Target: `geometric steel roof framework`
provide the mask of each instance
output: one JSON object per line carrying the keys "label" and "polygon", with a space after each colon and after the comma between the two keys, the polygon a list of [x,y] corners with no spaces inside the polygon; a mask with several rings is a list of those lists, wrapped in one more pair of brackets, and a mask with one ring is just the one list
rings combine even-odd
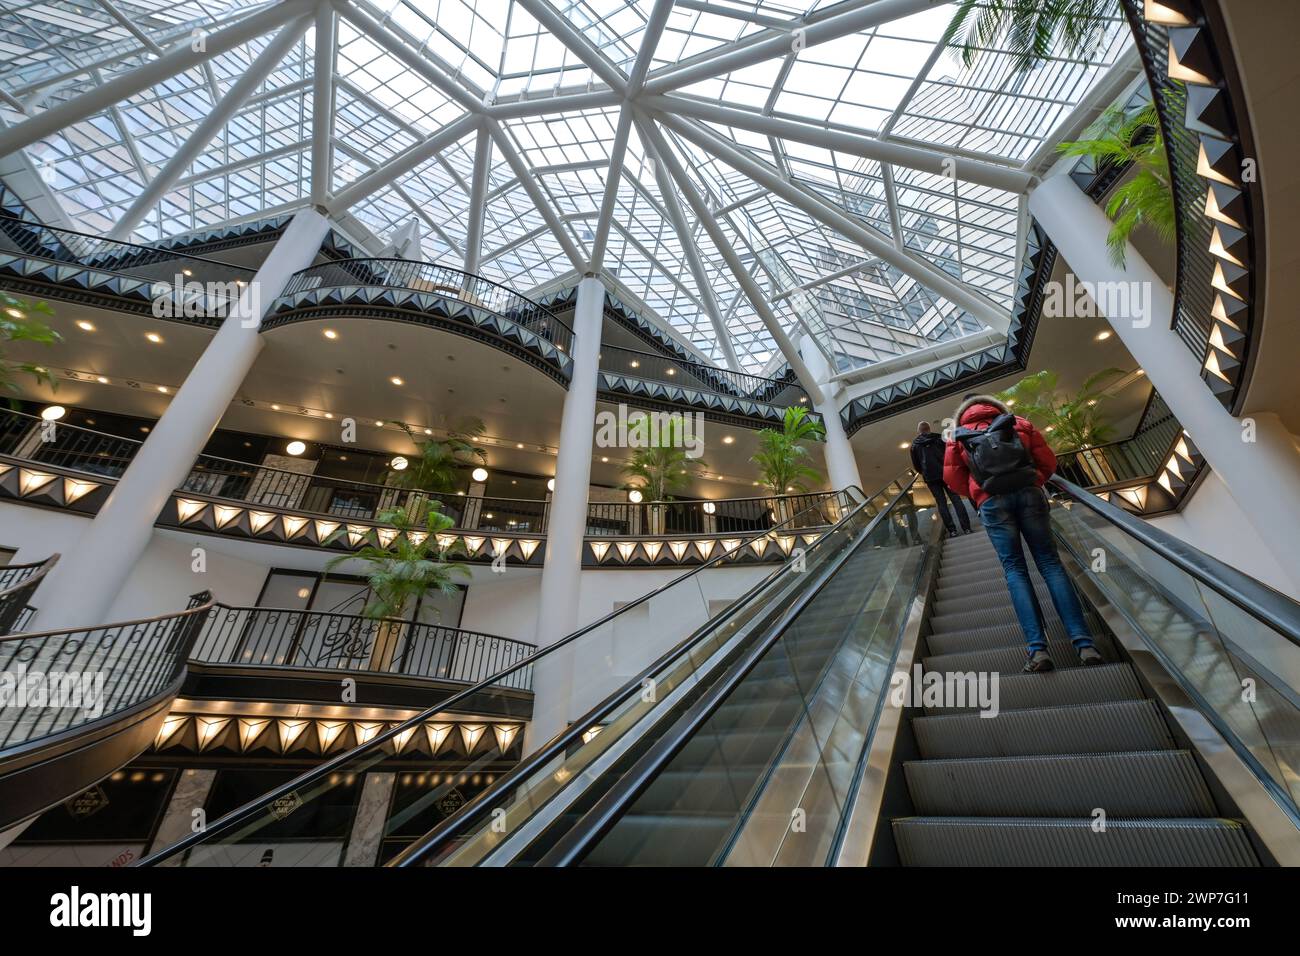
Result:
{"label": "geometric steel roof framework", "polygon": [[708,359],[753,373],[799,358],[790,343],[808,333],[840,372],[983,330],[1006,331],[1024,234],[1027,165],[1132,40],[1121,18],[1101,22],[1095,52],[1085,60],[1057,58],[1024,75],[1013,71],[1010,56],[990,49],[968,70],[938,43],[953,9],[923,0],[846,0],[809,6],[715,0],[351,0],[250,3],[243,0],[95,0],[90,3],[0,1],[0,156],[21,147],[77,229],[145,242],[317,204],[367,231],[375,251],[414,219],[422,256],[527,291],[576,272],[607,271]]}

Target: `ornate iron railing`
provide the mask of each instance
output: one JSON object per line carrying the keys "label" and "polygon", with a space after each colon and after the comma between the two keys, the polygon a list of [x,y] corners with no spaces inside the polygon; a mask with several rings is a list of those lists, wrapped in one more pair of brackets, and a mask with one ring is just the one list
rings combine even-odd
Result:
{"label": "ornate iron railing", "polygon": [[1058,474],[1075,484],[1088,488],[1096,488],[1150,477],[1159,473],[1168,456],[1170,446],[1182,432],[1182,428],[1158,393],[1154,393],[1133,435],[1126,439],[1076,450],[1058,456]]}
{"label": "ornate iron railing", "polygon": [[309,267],[291,278],[284,291],[284,298],[312,289],[352,286],[372,286],[398,288],[448,297],[486,309],[548,340],[564,351],[571,352],[573,337],[571,329],[546,308],[509,288],[475,275],[432,263],[392,258],[341,259]]}
{"label": "ornate iron railing", "polygon": [[[100,719],[148,701],[179,679],[201,627],[212,607],[211,595],[205,592],[192,598],[190,607],[181,613],[93,627],[0,637],[0,672],[23,676],[12,692],[24,697],[10,697],[0,709],[0,750],[30,743]],[[35,684],[42,685],[43,696],[24,699]]]}
{"label": "ornate iron railing", "polygon": [[[430,624],[390,618],[376,619],[351,614],[258,607],[236,607],[217,604],[206,619],[191,657],[203,663],[380,673],[473,684],[506,669],[537,651],[534,645],[493,635]],[[528,690],[531,686],[531,666],[505,675],[497,686]]]}
{"label": "ornate iron railing", "polygon": [[729,370],[670,356],[602,344],[599,361],[600,369],[611,374],[639,378],[684,388],[709,391],[735,398],[783,407],[800,404],[811,409],[806,391],[795,382],[787,379],[773,379]]}
{"label": "ornate iron railing", "polygon": [[22,629],[33,612],[27,602],[61,555],[56,553],[42,562],[8,566],[0,569],[0,635],[6,635]]}
{"label": "ornate iron railing", "polygon": [[129,276],[171,286],[182,284],[181,303],[219,299],[227,303],[240,295],[240,286],[253,280],[255,270],[170,250],[107,239],[70,230],[0,216],[0,253],[10,253]]}
{"label": "ornate iron railing", "polygon": [[588,508],[586,536],[724,535],[766,531],[798,515],[795,527],[808,528],[834,524],[837,495],[833,492],[704,501],[628,502],[590,502]]}

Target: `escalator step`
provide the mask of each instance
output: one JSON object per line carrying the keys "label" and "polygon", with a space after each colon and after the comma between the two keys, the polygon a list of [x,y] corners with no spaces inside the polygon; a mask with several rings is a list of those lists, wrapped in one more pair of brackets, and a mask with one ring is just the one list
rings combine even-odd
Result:
{"label": "escalator step", "polygon": [[[931,654],[935,655],[978,650],[991,650],[1019,644],[1023,646],[1024,634],[1018,623],[951,631],[940,634],[932,633],[925,639]],[[1061,620],[1054,618],[1045,621],[1046,631],[1049,639],[1069,641]]]}
{"label": "escalator step", "polygon": [[1162,817],[1212,817],[1217,810],[1190,752],[1178,750],[1118,753],[944,759],[905,762],[904,769],[916,812],[923,816],[1056,817],[1091,817],[1098,808],[1109,818]]}
{"label": "escalator step", "polygon": [[1150,700],[1134,700],[1110,703],[1027,709],[1000,713],[996,718],[985,718],[973,713],[914,718],[911,723],[922,756],[928,759],[1034,755],[1064,753],[1104,753],[1128,751],[1172,749],[1173,742],[1156,703]]}
{"label": "escalator step", "polygon": [[[1005,604],[991,602],[985,606],[962,611],[932,616],[930,621],[932,633],[944,633],[957,630],[964,630],[999,625],[1016,624],[1018,620],[1008,594]],[[1041,608],[1045,621],[1060,620],[1054,609],[1049,602]]]}
{"label": "escalator step", "polygon": [[[1022,643],[1005,647],[958,652],[924,658],[923,665],[925,671],[969,671],[996,672],[1004,675],[1019,672],[1026,659],[1026,646]],[[1048,641],[1048,652],[1057,668],[1065,668],[1082,666],[1071,642],[1067,640],[1053,639]],[[1108,662],[1115,662],[1117,657],[1109,637],[1102,635],[1094,640],[1097,648]]]}
{"label": "escalator step", "polygon": [[[1143,699],[1143,694],[1131,666],[1127,664],[1113,664],[1097,667],[1064,669],[1042,674],[1017,674],[999,678],[999,704],[1002,711],[1076,704]],[[927,715],[975,710],[976,704],[958,708],[925,708]]]}
{"label": "escalator step", "polygon": [[[943,589],[937,593],[934,603],[934,615],[948,614],[988,606],[1010,606],[1010,593],[1003,580],[987,587],[964,589]],[[1034,590],[1040,604],[1045,608],[1051,606],[1051,597],[1045,583],[1037,579],[1034,583]],[[961,590],[966,593],[952,593],[956,590]]]}
{"label": "escalator step", "polygon": [[594,848],[584,861],[584,865],[607,866],[704,866],[733,829],[733,815],[704,816],[693,814],[651,814],[629,813],[624,815]]}
{"label": "escalator step", "polygon": [[905,866],[1149,866],[1259,866],[1244,827],[1234,821],[1220,818],[1192,819],[1110,820],[1103,832],[1094,832],[1091,819],[908,818],[895,819],[892,825],[901,860]]}
{"label": "escalator step", "polygon": [[[940,588],[979,586],[988,588],[1001,583],[1005,586],[1003,570],[995,556],[972,563],[967,563],[954,561],[942,567],[937,580]],[[1031,565],[1031,577],[1038,577]]]}

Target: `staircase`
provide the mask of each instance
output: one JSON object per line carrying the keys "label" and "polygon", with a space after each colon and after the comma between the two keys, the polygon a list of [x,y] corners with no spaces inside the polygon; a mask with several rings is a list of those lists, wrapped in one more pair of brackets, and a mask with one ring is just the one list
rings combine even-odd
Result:
{"label": "staircase", "polygon": [[1095,641],[1107,664],[1086,668],[1081,666],[1040,577],[1030,569],[1045,617],[1055,672],[1022,675],[1025,651],[1001,568],[987,537],[978,527],[974,533],[945,541],[922,667],[925,672],[993,671],[1000,675],[999,715],[984,718],[974,709],[929,708],[910,722],[921,759],[906,761],[903,768],[915,815],[893,819],[892,827],[901,862],[910,866],[1257,866],[1258,861],[1242,824],[1220,817],[1213,797],[1191,753],[1177,747],[1155,701],[1146,696],[1134,672],[1094,619]]}

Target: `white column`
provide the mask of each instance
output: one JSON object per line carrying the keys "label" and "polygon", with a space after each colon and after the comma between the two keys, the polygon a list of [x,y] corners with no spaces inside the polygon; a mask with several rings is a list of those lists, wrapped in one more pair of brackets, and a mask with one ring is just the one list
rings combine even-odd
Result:
{"label": "white column", "polygon": [[555,476],[555,487],[550,504],[537,629],[538,647],[547,645],[577,629],[580,574],[590,479],[604,289],[598,278],[586,277],[580,281],[574,318],[573,373],[564,402]]}
{"label": "white column", "polygon": [[[586,277],[579,284],[574,318],[573,373],[563,407],[555,479],[548,515],[546,549],[541,581],[536,636],[538,648],[545,647],[578,629],[582,560],[590,478],[604,290],[598,278]],[[575,717],[574,661],[590,648],[581,637],[575,644],[554,653],[533,667],[534,710],[525,735],[524,749],[527,754],[559,732]]]}
{"label": "white column", "polygon": [[[1300,470],[1300,455],[1294,439],[1274,413],[1256,413],[1241,419],[1234,418],[1219,402],[1200,378],[1200,362],[1170,328],[1174,299],[1165,284],[1131,244],[1127,247],[1125,268],[1116,267],[1110,260],[1106,240],[1112,222],[1065,174],[1048,178],[1030,196],[1029,209],[1050,236],[1079,282],[1139,283],[1144,293],[1149,291],[1147,316],[1107,316],[1111,325],[1242,510],[1300,594]],[[1097,307],[1107,306],[1102,295]]]}
{"label": "white column", "polygon": [[839,410],[846,401],[843,387],[832,380],[833,372],[820,349],[806,334],[800,341],[800,351],[820,387],[822,400],[814,405],[815,410],[821,415],[826,429],[825,444],[825,454],[828,481],[831,488],[838,491],[851,486],[862,487],[856,460],[850,441],[844,429]]}
{"label": "white column", "polygon": [[260,321],[293,274],[311,264],[328,229],[328,219],[313,210],[301,210],[292,220],[242,295],[239,305],[224,321],[88,529],[41,586],[34,602],[38,608],[34,630],[57,629],[103,624],[114,600],[151,538],[155,521],[175,489],[182,483],[234,397],[261,348]]}

